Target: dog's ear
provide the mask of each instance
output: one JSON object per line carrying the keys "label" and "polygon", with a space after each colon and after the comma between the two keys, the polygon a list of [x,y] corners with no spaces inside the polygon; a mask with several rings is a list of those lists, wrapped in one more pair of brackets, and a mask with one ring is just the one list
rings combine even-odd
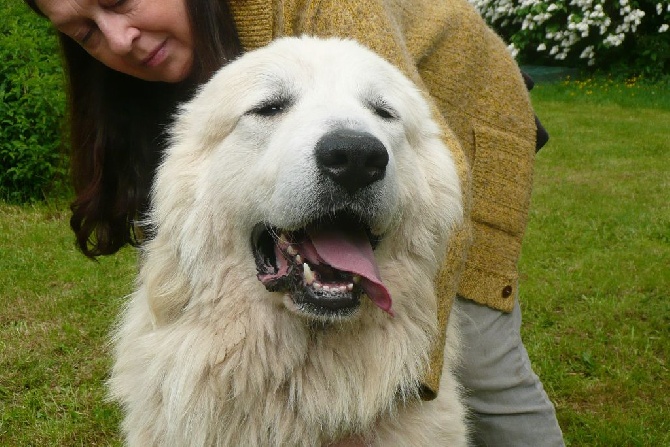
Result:
{"label": "dog's ear", "polygon": [[250,70],[241,64],[244,59],[228,64],[215,73],[209,81],[200,87],[193,98],[179,107],[170,134],[171,150],[182,148],[187,151],[200,150],[207,150],[214,147],[231,133],[239,120],[249,109],[253,100],[249,95],[240,97],[240,92],[247,92],[259,89],[253,85],[255,79],[249,75]]}
{"label": "dog's ear", "polygon": [[185,104],[180,107],[175,119],[174,125],[170,133],[170,143],[168,151],[177,154],[182,151],[192,153],[196,147],[199,152],[206,152],[215,147],[231,133],[240,116],[235,116],[236,111],[220,105],[218,101],[208,101],[202,100],[198,101],[196,96],[196,101]]}

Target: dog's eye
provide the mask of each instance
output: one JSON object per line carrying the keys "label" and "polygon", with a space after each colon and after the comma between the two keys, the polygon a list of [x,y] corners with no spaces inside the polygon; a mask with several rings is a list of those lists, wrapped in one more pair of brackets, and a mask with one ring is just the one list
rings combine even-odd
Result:
{"label": "dog's eye", "polygon": [[380,107],[375,107],[374,111],[375,111],[376,114],[382,118],[387,119],[392,119],[396,117],[388,110],[384,108]]}
{"label": "dog's eye", "polygon": [[288,106],[288,101],[284,100],[271,101],[273,102],[264,103],[252,109],[249,113],[265,117],[271,117],[279,114],[283,112]]}
{"label": "dog's eye", "polygon": [[389,106],[383,102],[373,102],[368,105],[374,113],[381,118],[386,120],[390,120],[397,119],[397,113]]}

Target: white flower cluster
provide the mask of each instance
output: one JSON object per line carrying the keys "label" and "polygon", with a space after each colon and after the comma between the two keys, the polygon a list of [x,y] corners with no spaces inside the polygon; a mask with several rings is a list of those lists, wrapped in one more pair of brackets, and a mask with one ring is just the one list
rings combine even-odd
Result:
{"label": "white flower cluster", "polygon": [[[524,46],[531,45],[539,52],[545,52],[555,60],[565,60],[572,51],[581,51],[579,58],[586,60],[589,66],[595,64],[597,52],[620,46],[628,36],[635,33],[642,23],[646,15],[644,11],[631,4],[631,0],[559,0],[555,1],[535,0],[469,0],[477,9],[487,22],[497,28],[513,28],[517,31],[509,47],[515,57]],[[670,22],[670,2],[663,0],[654,6],[658,16]],[[667,23],[662,23],[658,30],[659,34],[666,32],[670,27]]]}
{"label": "white flower cluster", "polygon": [[[659,29],[659,33],[663,33],[667,31],[670,27],[669,23],[664,23],[660,25]],[[658,3],[657,5],[656,3],[656,10],[658,15],[661,16],[664,14],[663,5],[662,3]],[[665,12],[670,14],[670,2],[668,2],[666,8]]]}

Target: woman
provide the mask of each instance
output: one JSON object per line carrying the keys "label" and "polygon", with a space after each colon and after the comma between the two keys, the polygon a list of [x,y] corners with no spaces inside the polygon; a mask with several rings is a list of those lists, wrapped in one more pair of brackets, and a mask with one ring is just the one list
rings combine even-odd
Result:
{"label": "woman", "polygon": [[[472,410],[475,441],[483,445],[564,445],[554,410],[532,369],[518,333],[520,324],[516,269],[530,198],[532,166],[538,130],[521,74],[500,40],[465,0],[207,0],[25,0],[35,11],[47,17],[58,30],[66,66],[71,130],[72,168],[76,195],[71,222],[80,249],[89,257],[111,254],[127,243],[136,244],[135,222],[147,205],[147,193],[163,143],[163,131],[177,103],[185,99],[218,68],[242,52],[259,47],[280,36],[306,34],[354,38],[391,61],[431,96],[445,142],[453,150],[471,211],[471,220],[458,234],[436,283],[441,299],[437,317],[444,326],[454,297],[458,294],[457,305],[468,315],[463,328],[466,348],[461,380],[470,390],[467,402]],[[437,344],[422,392],[425,398],[435,397],[441,369],[442,343]]]}

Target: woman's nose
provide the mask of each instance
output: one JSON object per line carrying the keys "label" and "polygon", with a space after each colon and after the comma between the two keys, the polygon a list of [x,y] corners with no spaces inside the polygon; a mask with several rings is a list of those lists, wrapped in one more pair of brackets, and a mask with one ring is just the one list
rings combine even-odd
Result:
{"label": "woman's nose", "polygon": [[132,26],[128,21],[126,17],[118,15],[107,15],[97,24],[105,38],[110,51],[119,55],[124,55],[128,53],[132,50],[134,40],[139,36],[140,32],[138,28]]}

